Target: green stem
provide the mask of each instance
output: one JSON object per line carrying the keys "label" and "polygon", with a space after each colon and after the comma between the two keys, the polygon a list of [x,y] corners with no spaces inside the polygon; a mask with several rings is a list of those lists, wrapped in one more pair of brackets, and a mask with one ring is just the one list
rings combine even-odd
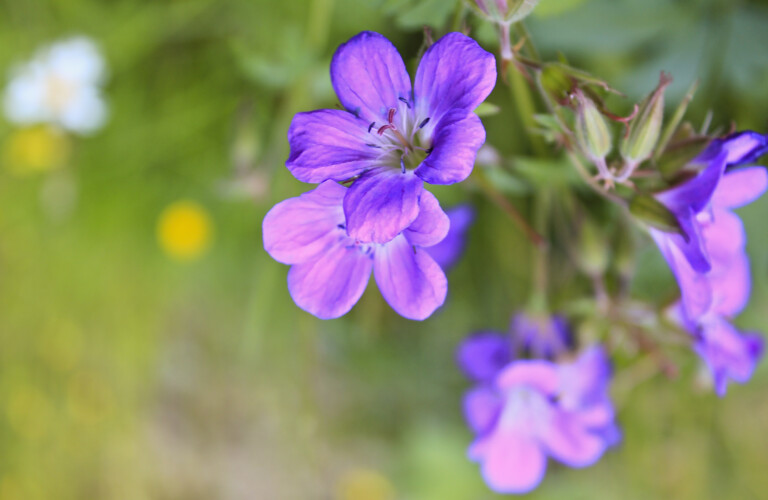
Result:
{"label": "green stem", "polygon": [[460,31],[461,28],[464,21],[465,15],[466,6],[465,6],[463,1],[459,1],[457,5],[453,18],[451,25],[451,31]]}
{"label": "green stem", "polygon": [[[545,313],[548,309],[548,282],[549,278],[548,267],[549,247],[547,243],[538,247],[534,253],[533,280],[533,292],[530,299],[530,309],[534,312],[540,312]],[[552,192],[546,188],[538,191],[535,200],[535,229],[540,237],[546,242],[546,236],[548,232],[548,226]]]}
{"label": "green stem", "polygon": [[476,181],[476,185],[483,191],[490,200],[499,207],[528,238],[538,249],[542,249],[546,247],[547,243],[542,236],[527,223],[525,219],[520,213],[495,187],[486,177],[480,168],[475,168],[473,172],[472,178]]}
{"label": "green stem", "polygon": [[520,37],[525,39],[525,45],[528,48],[531,58],[539,63],[541,60],[540,55],[527,28],[522,21],[516,24],[516,28]]}
{"label": "green stem", "polygon": [[513,103],[518,113],[519,119],[530,139],[533,150],[539,156],[547,156],[549,151],[546,145],[540,136],[534,134],[533,131],[536,127],[536,123],[534,118],[535,110],[535,105],[532,92],[524,75],[514,64],[509,64],[507,68],[507,74],[511,92]]}
{"label": "green stem", "polygon": [[624,199],[604,189],[599,183],[586,169],[576,154],[571,151],[567,151],[567,156],[577,172],[582,178],[597,194],[610,201],[622,207],[623,209],[628,210],[628,204]]}

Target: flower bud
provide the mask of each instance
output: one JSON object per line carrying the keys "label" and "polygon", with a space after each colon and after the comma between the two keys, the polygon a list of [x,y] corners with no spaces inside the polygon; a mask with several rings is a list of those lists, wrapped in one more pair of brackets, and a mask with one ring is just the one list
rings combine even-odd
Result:
{"label": "flower bud", "polygon": [[509,25],[519,21],[528,16],[540,0],[474,0],[474,3],[482,16],[494,23]]}
{"label": "flower bud", "polygon": [[577,258],[578,264],[582,271],[590,276],[600,276],[604,274],[609,262],[608,246],[605,236],[598,226],[596,222],[586,217],[580,225],[578,240],[578,251]]}
{"label": "flower bud", "polygon": [[669,75],[662,73],[657,87],[640,105],[639,111],[635,118],[630,122],[629,132],[622,141],[620,147],[620,153],[625,162],[625,171],[630,173],[642,162],[651,157],[658,141],[663,121],[664,101],[664,90],[673,81]]}
{"label": "flower bud", "polygon": [[585,95],[580,89],[576,89],[575,94],[577,102],[576,118],[574,130],[577,143],[582,152],[596,165],[603,178],[612,178],[605,164],[605,157],[612,151],[612,134],[605,119],[593,101]]}
{"label": "flower bud", "polygon": [[567,103],[570,95],[574,86],[574,80],[560,64],[546,64],[539,74],[540,81],[542,86],[553,99],[560,104]]}
{"label": "flower bud", "polygon": [[635,270],[635,243],[634,234],[628,224],[623,219],[614,232],[613,257],[613,267],[616,271],[621,279],[628,283]]}

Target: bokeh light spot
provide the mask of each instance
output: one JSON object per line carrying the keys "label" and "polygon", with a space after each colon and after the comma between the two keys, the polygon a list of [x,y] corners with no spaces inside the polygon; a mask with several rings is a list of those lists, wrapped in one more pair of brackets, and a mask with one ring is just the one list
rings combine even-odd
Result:
{"label": "bokeh light spot", "polygon": [[20,385],[13,388],[6,403],[6,411],[9,423],[12,429],[22,437],[29,440],[38,440],[46,435],[50,427],[52,408],[48,398],[37,388],[27,385]]}
{"label": "bokeh light spot", "polygon": [[107,383],[96,373],[85,371],[80,371],[72,376],[69,381],[67,391],[67,406],[70,414],[77,422],[85,424],[95,424],[105,418],[112,408],[113,400],[113,395]]}
{"label": "bokeh light spot", "polygon": [[57,129],[49,126],[41,125],[13,131],[7,138],[3,147],[3,158],[6,168],[12,173],[18,175],[27,175],[54,170],[64,165],[67,161],[70,154],[70,144],[66,135]]}
{"label": "bokeh light spot", "polygon": [[210,245],[212,237],[212,226],[210,218],[206,210],[196,202],[185,200],[181,200],[172,204],[165,209],[160,217],[157,229],[157,235],[161,247],[170,257],[180,260],[193,260],[199,258],[206,252]]}
{"label": "bokeh light spot", "polygon": [[80,360],[83,348],[83,333],[81,327],[69,320],[56,318],[52,318],[48,322],[38,340],[38,353],[47,365],[60,372],[67,372],[73,369]]}
{"label": "bokeh light spot", "polygon": [[337,500],[393,500],[395,497],[395,490],[391,482],[382,474],[374,470],[370,469],[361,468],[348,470],[340,479],[337,486]]}
{"label": "bokeh light spot", "polygon": [[14,477],[6,474],[0,481],[0,500],[23,500],[25,497],[23,488],[19,481]]}

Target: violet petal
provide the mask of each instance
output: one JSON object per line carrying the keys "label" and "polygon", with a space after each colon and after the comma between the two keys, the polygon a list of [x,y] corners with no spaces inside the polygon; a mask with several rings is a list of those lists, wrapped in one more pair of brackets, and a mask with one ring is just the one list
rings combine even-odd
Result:
{"label": "violet petal", "polygon": [[425,319],[444,303],[447,291],[447,280],[442,270],[424,250],[413,246],[402,235],[376,250],[374,262],[374,274],[376,282],[384,298],[391,307],[402,316],[419,321]]}

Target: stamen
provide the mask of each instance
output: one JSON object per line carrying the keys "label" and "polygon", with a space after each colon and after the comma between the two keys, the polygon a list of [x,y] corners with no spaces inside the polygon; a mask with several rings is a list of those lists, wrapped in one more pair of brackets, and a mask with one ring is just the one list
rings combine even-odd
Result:
{"label": "stamen", "polygon": [[433,147],[431,147],[427,149],[426,152],[427,155],[431,154],[432,150],[433,152]]}
{"label": "stamen", "polygon": [[368,132],[369,134],[374,126],[375,126],[375,122],[371,122],[368,127]]}
{"label": "stamen", "polygon": [[430,117],[426,117],[418,126],[418,129],[420,129],[424,127],[430,120]]}
{"label": "stamen", "polygon": [[382,147],[380,146],[375,144],[369,143],[364,144],[369,147],[380,149]]}
{"label": "stamen", "polygon": [[411,106],[407,99],[406,99],[402,97],[397,98],[402,102],[405,103],[408,109],[411,109]]}
{"label": "stamen", "polygon": [[339,224],[336,226],[340,229],[346,229],[346,228],[345,224]]}
{"label": "stamen", "polygon": [[396,109],[394,108],[390,108],[388,112],[388,120],[389,124],[392,124],[393,123],[393,119],[396,112]]}
{"label": "stamen", "polygon": [[403,156],[402,155],[400,159],[401,169],[402,173],[405,174],[406,172],[406,168],[404,164]]}

